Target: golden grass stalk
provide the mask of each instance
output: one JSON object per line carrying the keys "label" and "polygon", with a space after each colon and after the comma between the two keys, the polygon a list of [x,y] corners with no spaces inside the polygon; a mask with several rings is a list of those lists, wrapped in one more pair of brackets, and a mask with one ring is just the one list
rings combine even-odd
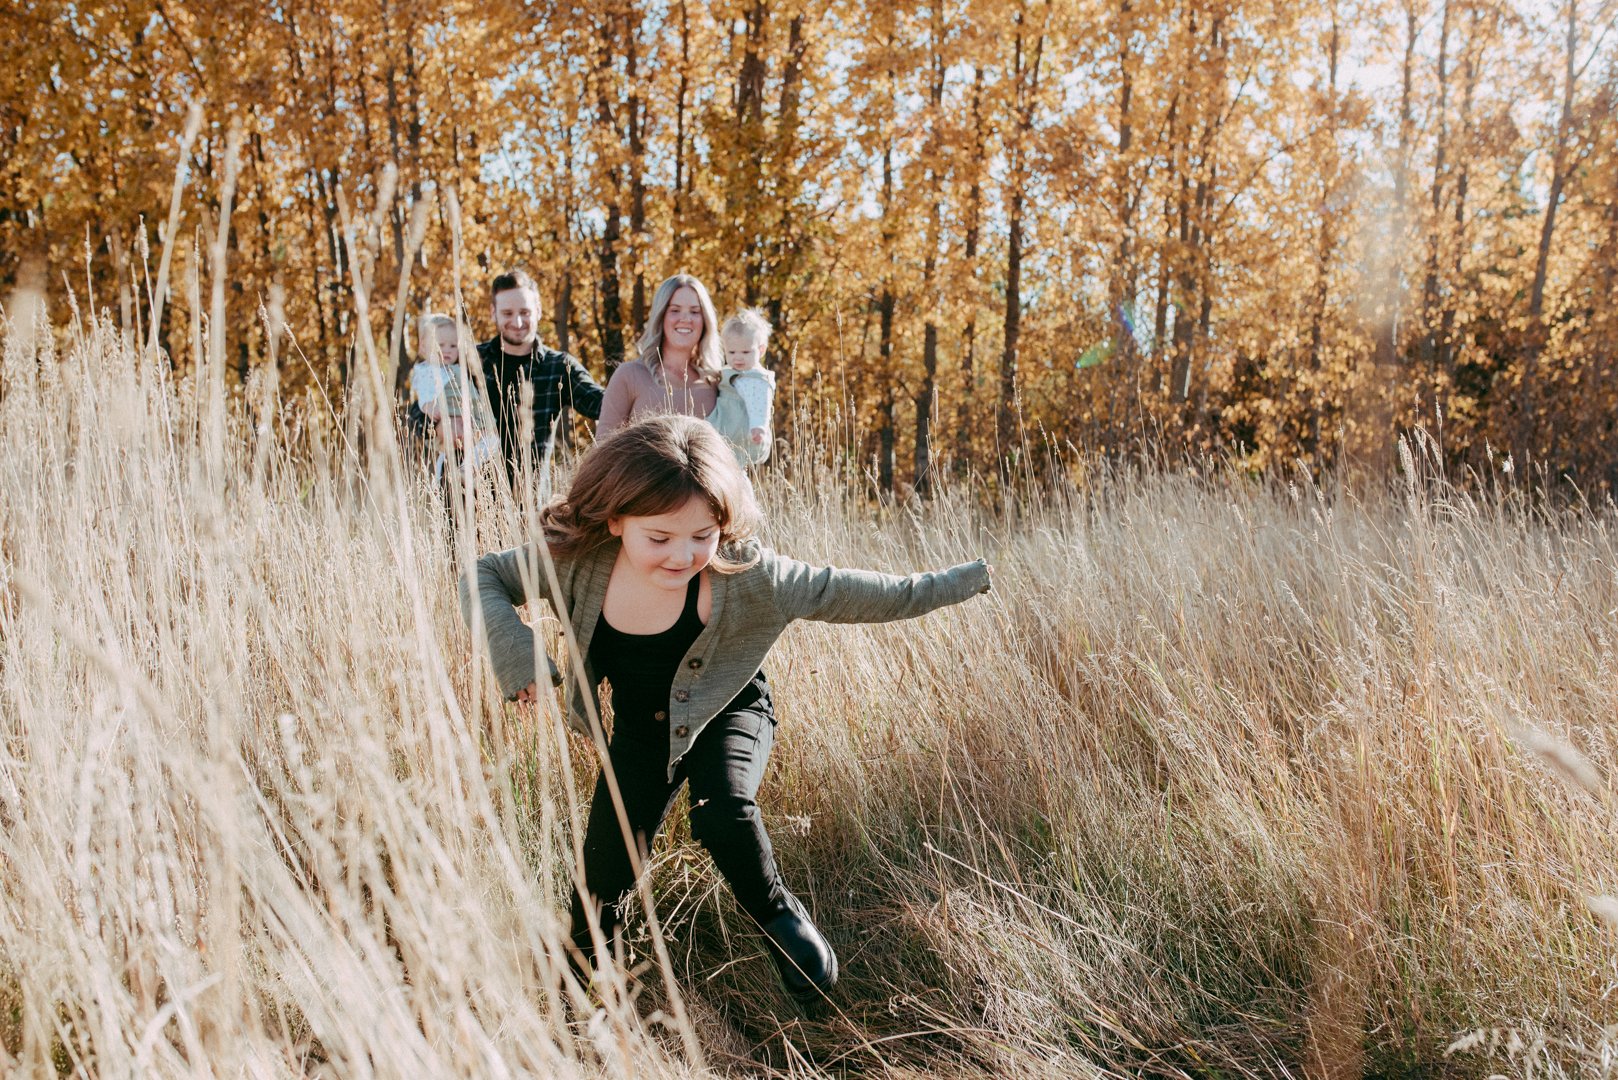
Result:
{"label": "golden grass stalk", "polygon": [[[515,542],[532,529],[532,502],[483,492],[456,548],[419,469],[400,468],[395,506],[373,496],[360,455],[313,424],[285,443],[254,438],[239,402],[227,408],[216,484],[201,426],[186,420],[202,371],[177,382],[94,315],[60,358],[50,337],[7,322],[0,376],[0,909],[0,1047],[17,1073],[289,1075],[1284,1075],[1453,1068],[1575,1073],[1600,1060],[1612,957],[1613,808],[1604,795],[1618,710],[1618,550],[1610,509],[1532,510],[1523,498],[1468,495],[1435,476],[1387,495],[1071,461],[1062,482],[985,509],[980,488],[941,476],[936,499],[898,504],[868,500],[858,468],[799,428],[798,450],[757,478],[771,544],[805,560],[902,571],[986,554],[999,570],[989,597],[899,626],[794,628],[767,664],[781,718],[774,764],[761,798],[784,870],[844,956],[845,980],[825,1017],[791,1011],[754,936],[676,812],[647,887],[662,936],[631,937],[639,966],[604,983],[599,1007],[564,978],[560,951],[577,816],[595,765],[590,748],[567,740],[554,701],[532,712],[498,702],[461,622],[452,583],[469,553]],[[1549,752],[1527,752],[1522,731],[1556,733]]]}

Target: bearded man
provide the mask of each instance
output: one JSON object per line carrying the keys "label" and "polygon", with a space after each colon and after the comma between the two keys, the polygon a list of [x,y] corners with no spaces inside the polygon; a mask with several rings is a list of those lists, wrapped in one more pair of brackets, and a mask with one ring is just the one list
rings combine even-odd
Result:
{"label": "bearded man", "polygon": [[534,279],[521,268],[497,275],[491,283],[491,311],[497,330],[496,336],[478,346],[477,353],[509,474],[515,479],[516,463],[521,460],[522,404],[525,385],[531,387],[532,399],[530,449],[536,462],[542,459],[557,420],[568,407],[593,420],[598,418],[604,391],[578,359],[562,351],[545,347],[538,340],[539,296]]}

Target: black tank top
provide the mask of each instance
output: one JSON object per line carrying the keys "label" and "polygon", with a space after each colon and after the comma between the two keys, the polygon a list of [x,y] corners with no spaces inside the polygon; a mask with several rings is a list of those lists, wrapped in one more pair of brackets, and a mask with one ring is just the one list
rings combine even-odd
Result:
{"label": "black tank top", "polygon": [[589,656],[594,670],[611,684],[613,691],[613,713],[619,717],[651,717],[668,709],[672,684],[682,659],[705,627],[698,614],[701,575],[697,574],[690,582],[682,611],[673,626],[659,633],[646,635],[624,633],[611,626],[603,612],[598,619],[591,641]]}

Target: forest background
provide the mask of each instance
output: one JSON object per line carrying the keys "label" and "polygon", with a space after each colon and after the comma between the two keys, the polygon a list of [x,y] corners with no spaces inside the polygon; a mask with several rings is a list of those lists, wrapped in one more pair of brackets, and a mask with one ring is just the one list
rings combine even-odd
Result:
{"label": "forest background", "polygon": [[[1618,788],[1618,515],[1535,499],[1540,478],[1597,496],[1617,488],[1613,295],[1618,266],[1613,0],[1178,5],[1158,2],[555,4],[7,1],[0,14],[0,718],[0,1071],[31,1075],[758,1075],[1107,1076],[1610,1075],[1618,1055]],[[657,281],[682,268],[711,283],[722,310],[759,303],[776,322],[783,446],[761,495],[765,542],[815,563],[903,570],[989,557],[997,588],[969,604],[889,628],[798,627],[771,654],[782,732],[763,794],[778,857],[845,962],[830,1013],[802,1016],[776,990],[772,966],[677,812],[648,881],[639,967],[595,1002],[561,982],[560,913],[594,754],[565,735],[555,700],[527,710],[505,704],[459,614],[453,577],[472,555],[532,535],[534,502],[497,491],[446,545],[440,498],[392,455],[389,424],[417,311],[456,307],[486,335],[486,277],[517,262],[540,278],[546,337],[604,375],[629,349]],[[1345,465],[1390,469],[1397,435],[1403,483],[1348,485]],[[869,484],[921,487],[960,468],[923,500],[875,503]]]}
{"label": "forest background", "polygon": [[[1231,453],[1256,469],[1301,460],[1318,473],[1350,461],[1387,465],[1395,431],[1426,426],[1453,467],[1508,456],[1594,492],[1617,486],[1618,137],[1612,3],[1587,0],[1322,0],[1309,6],[1247,0],[914,0],[616,0],[593,4],[314,0],[244,4],[222,0],[21,0],[0,9],[0,285],[30,284],[108,308],[188,372],[209,338],[227,339],[232,390],[271,380],[287,402],[345,399],[366,319],[400,390],[412,343],[389,319],[392,297],[411,313],[454,306],[486,337],[485,280],[510,265],[527,265],[542,282],[545,336],[604,376],[632,350],[655,283],[681,269],[710,282],[721,309],[762,304],[779,329],[772,353],[785,408],[835,416],[882,486],[926,485],[942,462],[985,470],[1050,440],[1113,453],[1144,444]],[[161,261],[175,281],[156,329],[137,325],[167,283],[153,280]],[[178,164],[189,184],[168,212]],[[208,302],[210,274],[224,287],[222,308]],[[355,305],[356,286],[382,300]]]}

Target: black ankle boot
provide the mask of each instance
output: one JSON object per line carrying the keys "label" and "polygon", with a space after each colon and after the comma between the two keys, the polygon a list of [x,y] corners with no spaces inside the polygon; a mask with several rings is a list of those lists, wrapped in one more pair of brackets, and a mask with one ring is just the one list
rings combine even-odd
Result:
{"label": "black ankle boot", "polygon": [[789,995],[800,1003],[812,1003],[823,997],[837,983],[838,967],[835,953],[795,896],[788,895],[787,910],[765,921],[762,926],[768,950],[776,965],[784,987]]}

